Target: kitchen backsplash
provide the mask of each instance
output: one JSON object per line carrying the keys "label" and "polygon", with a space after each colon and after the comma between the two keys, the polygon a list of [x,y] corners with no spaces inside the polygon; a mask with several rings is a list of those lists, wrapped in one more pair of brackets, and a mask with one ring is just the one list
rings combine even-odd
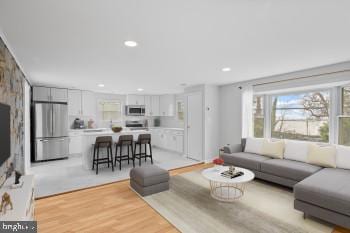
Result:
{"label": "kitchen backsplash", "polygon": [[[148,122],[148,126],[153,128],[154,124],[154,119],[159,119],[160,121],[160,126],[162,127],[177,128],[184,128],[184,121],[179,120],[174,117],[144,117],[128,116],[124,116],[122,121],[120,122],[113,122],[113,125],[117,126],[121,126],[124,127],[125,125],[125,121],[138,120],[147,120]],[[97,123],[95,119],[92,119],[95,121],[94,126],[95,124],[95,128],[109,128],[110,126],[110,122],[104,121],[98,121]],[[70,116],[69,117],[69,128],[73,130],[73,123],[76,117]],[[87,126],[88,122],[91,118],[89,117],[81,117],[80,119],[84,120],[85,125]]]}
{"label": "kitchen backsplash", "polygon": [[161,127],[178,128],[184,128],[184,121],[181,121],[179,120],[175,117],[160,117],[160,125]]}

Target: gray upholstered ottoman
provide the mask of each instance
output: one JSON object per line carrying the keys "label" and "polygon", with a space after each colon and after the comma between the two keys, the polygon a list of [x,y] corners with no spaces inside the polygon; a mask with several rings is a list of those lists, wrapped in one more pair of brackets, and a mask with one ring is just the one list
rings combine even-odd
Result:
{"label": "gray upholstered ottoman", "polygon": [[130,184],[133,189],[142,196],[145,196],[164,191],[169,189],[169,171],[165,170],[154,165],[145,165],[147,166],[138,167],[131,169],[130,174]]}

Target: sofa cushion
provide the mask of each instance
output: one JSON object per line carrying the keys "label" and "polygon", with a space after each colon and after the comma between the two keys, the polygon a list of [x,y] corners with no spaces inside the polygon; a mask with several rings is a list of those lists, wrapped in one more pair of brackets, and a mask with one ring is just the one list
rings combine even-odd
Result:
{"label": "sofa cushion", "polygon": [[333,168],[326,168],[319,171],[311,176],[300,182],[294,186],[294,190],[295,198],[299,200],[325,208],[345,215],[350,216],[350,172],[349,170]]}
{"label": "sofa cushion", "polygon": [[321,169],[321,167],[301,162],[283,159],[272,159],[264,161],[261,164],[261,171],[270,174],[298,181],[302,180],[316,172]]}
{"label": "sofa cushion", "polygon": [[244,152],[252,153],[257,154],[261,154],[262,152],[263,142],[267,140],[263,138],[247,138],[246,140],[246,144],[244,150]]}
{"label": "sofa cushion", "polygon": [[260,171],[260,164],[261,162],[269,159],[270,158],[260,155],[251,153],[243,152],[239,152],[237,153],[227,154],[223,153],[220,157],[224,160],[225,164],[231,164],[235,166],[251,169],[255,170]]}
{"label": "sofa cushion", "polygon": [[308,148],[309,142],[292,140],[285,140],[285,145],[284,158],[286,159],[303,162],[307,162],[308,150]]}
{"label": "sofa cushion", "polygon": [[350,147],[348,146],[337,146],[336,163],[337,168],[348,169],[350,169]]}
{"label": "sofa cushion", "polygon": [[321,166],[324,167],[328,167],[335,168],[336,166],[336,147],[333,145],[318,145],[314,143],[310,143],[309,145],[308,162],[308,163]]}
{"label": "sofa cushion", "polygon": [[158,167],[154,165],[145,165],[145,166],[133,168],[130,172],[130,179],[133,180],[142,186],[148,186],[157,184],[170,181],[169,180],[169,172],[166,170]]}

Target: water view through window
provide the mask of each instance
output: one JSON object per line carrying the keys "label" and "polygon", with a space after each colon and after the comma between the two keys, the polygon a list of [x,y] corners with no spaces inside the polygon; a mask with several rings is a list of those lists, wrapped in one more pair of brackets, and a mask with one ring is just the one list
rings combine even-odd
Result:
{"label": "water view through window", "polygon": [[330,95],[329,91],[317,91],[313,92],[301,93],[273,96],[272,101],[271,124],[271,135],[273,138],[290,139],[323,142],[329,142],[329,111]]}

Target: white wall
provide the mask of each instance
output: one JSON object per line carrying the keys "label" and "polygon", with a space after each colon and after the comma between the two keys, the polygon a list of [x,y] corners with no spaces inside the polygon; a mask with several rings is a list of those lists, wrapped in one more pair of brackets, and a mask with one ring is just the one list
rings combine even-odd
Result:
{"label": "white wall", "polygon": [[220,143],[219,141],[220,146],[228,144],[236,144],[240,142],[241,138],[241,132],[242,132],[241,128],[242,124],[241,125],[242,119],[241,114],[241,91],[239,88],[240,84],[229,85],[221,86],[219,89],[220,115],[219,113]]}
{"label": "white wall", "polygon": [[204,121],[205,126],[204,130],[205,134],[204,149],[205,147],[204,154],[204,160],[207,162],[211,162],[214,158],[219,156],[220,141],[219,138],[220,133],[219,132],[220,113],[219,92],[219,87],[214,85],[205,85],[204,106],[205,110]]}
{"label": "white wall", "polygon": [[[337,64],[305,70],[257,79],[247,82],[243,82],[220,86],[220,145],[222,146],[228,144],[235,144],[240,143],[241,135],[242,116],[241,107],[241,92],[239,87],[248,84],[254,85],[272,82],[271,84],[259,85],[253,88],[256,91],[281,91],[281,89],[288,90],[285,88],[290,88],[291,91],[294,87],[299,88],[311,87],[312,85],[325,86],[329,83],[336,82],[341,83],[350,82],[350,71],[342,72],[345,70],[350,70],[350,62],[346,62]],[[333,72],[339,72],[335,74],[329,74]],[[309,76],[316,76],[314,77],[307,77]],[[299,79],[293,81],[292,79]],[[306,77],[308,78],[301,78]],[[285,82],[278,82],[283,81]]]}

